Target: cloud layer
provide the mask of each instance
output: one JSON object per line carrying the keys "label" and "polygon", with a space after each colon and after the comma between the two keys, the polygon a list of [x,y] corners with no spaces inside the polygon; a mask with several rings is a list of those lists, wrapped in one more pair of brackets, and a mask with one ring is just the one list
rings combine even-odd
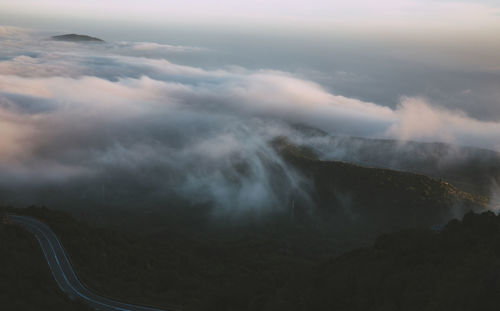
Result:
{"label": "cloud layer", "polygon": [[[272,138],[282,135],[300,135],[289,125],[299,123],[318,128],[333,134],[411,140],[440,141],[500,150],[500,123],[478,121],[461,112],[435,107],[422,98],[402,98],[399,106],[395,109],[330,93],[317,84],[281,71],[265,70],[249,70],[238,67],[228,67],[212,70],[171,63],[166,58],[171,53],[207,53],[204,48],[171,46],[152,43],[110,43],[102,45],[86,45],[39,40],[27,33],[0,28],[0,129],[2,136],[0,143],[1,189],[15,189],[21,185],[35,189],[73,183],[78,186],[78,197],[85,198],[104,192],[127,199],[127,189],[135,189],[133,196],[136,201],[174,196],[198,203],[213,202],[227,210],[280,206],[292,194],[302,191],[305,181],[287,167],[268,144]],[[40,199],[40,195],[33,194],[30,200]],[[155,51],[154,56],[145,52]]]}

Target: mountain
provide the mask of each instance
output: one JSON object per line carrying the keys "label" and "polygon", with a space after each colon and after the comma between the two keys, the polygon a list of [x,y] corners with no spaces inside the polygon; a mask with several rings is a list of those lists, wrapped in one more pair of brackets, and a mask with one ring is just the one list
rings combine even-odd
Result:
{"label": "mountain", "polygon": [[298,284],[290,285],[288,295],[311,310],[420,310],[498,310],[500,285],[500,217],[490,212],[481,215],[469,213],[460,221],[456,220],[449,222],[440,233],[429,230],[406,230],[379,237],[372,247],[359,249],[329,260],[319,266],[308,280],[304,279]]}
{"label": "mountain", "polygon": [[[497,293],[500,288],[499,250],[500,218],[492,213],[466,214],[462,221],[454,220],[438,231],[423,228],[403,230],[382,235],[370,246],[353,250],[339,256],[330,251],[336,240],[326,239],[311,228],[274,222],[269,226],[227,230],[217,233],[204,231],[187,233],[171,228],[163,232],[145,234],[139,230],[125,231],[81,223],[62,213],[42,208],[16,209],[21,214],[35,216],[48,224],[60,236],[81,280],[94,290],[106,295],[127,300],[161,305],[176,304],[187,310],[351,310],[496,310],[498,305]],[[83,306],[73,305],[57,290],[36,241],[28,232],[11,225],[0,225],[0,244],[2,265],[10,268],[2,270],[2,285],[9,298],[3,305],[24,310],[86,310]]]}
{"label": "mountain", "polygon": [[487,197],[466,192],[445,181],[420,174],[386,169],[365,167],[345,162],[320,160],[312,149],[294,144],[284,137],[273,141],[274,146],[287,162],[309,180],[310,202],[297,196],[295,204],[295,213],[310,215],[310,206],[315,206],[314,213],[323,221],[350,229],[359,228],[381,232],[398,228],[415,227],[421,226],[426,227],[445,222],[455,217],[459,217],[468,211],[482,211],[487,208],[489,201]]}
{"label": "mountain", "polygon": [[386,139],[373,139],[345,136],[332,136],[319,130],[301,126],[294,126],[300,133],[306,136],[305,145],[315,150],[319,158],[326,160],[349,162],[368,167],[383,168],[417,173],[443,179],[467,191],[486,195],[490,194],[492,183],[500,181],[500,153],[491,150],[440,143],[430,143],[411,141],[402,141]]}
{"label": "mountain", "polygon": [[[272,306],[276,292],[294,276],[290,271],[295,271],[300,274],[308,272],[328,255],[333,256],[342,245],[318,230],[271,217],[259,224],[205,227],[179,217],[172,219],[179,211],[169,214],[153,214],[148,222],[133,228],[117,228],[111,221],[105,226],[77,221],[65,213],[44,208],[6,209],[7,211],[33,216],[48,224],[60,238],[81,281],[97,293],[129,302],[158,305],[178,305],[183,310],[275,310]],[[30,282],[29,269],[26,274],[5,273],[1,283],[6,287],[14,281],[24,284]],[[47,267],[40,249],[33,246],[31,259],[23,259],[29,263],[32,259],[34,268],[45,271]],[[35,246],[37,242],[29,233],[10,225],[4,225],[7,229],[17,232]],[[149,227],[155,221],[166,225],[163,230],[150,231]],[[128,216],[126,210],[116,218],[130,217],[141,218],[141,213],[136,211],[133,216]],[[23,268],[22,264],[10,261],[4,261],[14,268]],[[57,286],[53,280],[43,279],[48,288]],[[0,246],[11,245],[9,241],[0,236]],[[56,301],[59,297],[49,294],[45,299]],[[17,240],[12,240],[12,246],[16,245]],[[72,308],[59,310],[78,310]],[[33,302],[29,299],[26,304]],[[19,310],[32,310],[27,308]]]}
{"label": "mountain", "polygon": [[104,40],[98,38],[85,35],[71,34],[66,34],[64,35],[52,36],[51,39],[57,41],[80,42],[104,42]]}
{"label": "mountain", "polygon": [[[281,137],[269,142],[285,165],[300,176],[295,192],[276,209],[247,211],[238,217],[221,213],[209,202],[195,205],[173,200],[165,201],[156,208],[113,208],[100,205],[88,206],[84,213],[72,205],[68,208],[80,221],[62,212],[43,208],[12,209],[0,207],[0,212],[11,212],[33,216],[47,223],[60,238],[81,281],[99,294],[140,304],[175,305],[187,310],[337,310],[410,310],[413,302],[417,311],[429,297],[432,302],[440,292],[449,300],[467,298],[462,288],[455,297],[452,291],[439,291],[439,285],[448,286],[446,278],[471,290],[478,289],[470,296],[475,299],[495,281],[486,277],[486,271],[494,271],[496,221],[473,226],[470,240],[465,229],[456,234],[453,228],[463,228],[456,219],[446,226],[442,235],[428,228],[442,228],[451,218],[460,218],[468,211],[481,211],[487,209],[489,203],[486,197],[466,192],[443,180],[415,173],[361,166],[351,163],[323,160],[314,149],[293,143],[287,138]],[[15,274],[33,260],[34,269],[47,273],[37,277],[37,287],[26,292],[30,297],[24,301],[19,295],[9,301],[22,306],[22,310],[43,309],[42,304],[65,304],[64,297],[52,290],[57,286],[50,276],[41,253],[33,237],[13,225],[3,224],[0,228],[3,264],[14,269],[2,272],[3,287],[9,287],[14,281],[19,284],[17,291],[33,282],[30,278],[34,270]],[[277,187],[284,182],[283,173],[272,162],[265,167],[272,176],[269,187]],[[488,263],[475,280],[473,272],[483,262]],[[45,295],[38,294],[42,283],[51,290]],[[247,173],[246,167],[236,160],[242,175]],[[15,251],[19,245],[27,245],[21,253]],[[410,283],[416,273],[419,283]],[[468,213],[463,222],[468,224],[471,217]],[[440,261],[441,252],[450,253]],[[444,298],[437,304],[443,309]],[[369,307],[372,300],[378,309]],[[480,256],[475,263],[476,250]],[[443,267],[453,261],[449,268]]]}

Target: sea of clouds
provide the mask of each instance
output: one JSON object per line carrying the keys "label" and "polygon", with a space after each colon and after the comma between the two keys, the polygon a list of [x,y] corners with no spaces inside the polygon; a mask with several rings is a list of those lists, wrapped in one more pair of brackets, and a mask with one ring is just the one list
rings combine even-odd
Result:
{"label": "sea of clouds", "polygon": [[171,195],[194,202],[211,202],[227,210],[233,210],[279,206],[302,189],[306,181],[288,167],[268,143],[277,136],[295,137],[301,134],[290,124],[301,124],[320,129],[330,134],[405,140],[436,141],[500,150],[500,122],[486,122],[469,117],[466,113],[437,107],[422,98],[402,97],[396,109],[331,93],[316,83],[302,79],[287,72],[263,69],[252,70],[230,65],[216,69],[208,69],[169,62],[169,55],[184,53],[205,55],[218,52],[200,47],[187,47],[144,42],[108,42],[97,45],[46,40],[48,35],[36,31],[2,26],[0,31],[0,185],[3,203],[52,204],[49,193],[64,196],[57,189],[64,189],[74,199],[83,200],[98,196],[109,205],[118,197],[126,199],[116,201],[140,202],[147,196],[160,202]]}

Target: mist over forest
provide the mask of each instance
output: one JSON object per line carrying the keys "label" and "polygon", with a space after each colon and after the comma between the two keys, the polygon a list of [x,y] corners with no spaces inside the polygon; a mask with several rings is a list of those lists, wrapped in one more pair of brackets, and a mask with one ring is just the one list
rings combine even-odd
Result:
{"label": "mist over forest", "polygon": [[[499,123],[476,119],[462,112],[435,106],[424,98],[402,97],[397,107],[393,108],[331,93],[321,85],[286,71],[225,66],[213,70],[168,62],[170,54],[204,55],[218,52],[201,46],[182,46],[143,42],[126,42],[80,43],[49,40],[45,32],[11,27],[2,27],[0,109],[3,138],[0,153],[2,204],[19,206],[33,204],[53,206],[74,205],[157,206],[166,200],[212,205],[225,212],[288,208],[293,195],[307,196],[307,178],[283,160],[272,145],[274,139],[285,136],[293,143],[308,147],[323,160],[338,160],[364,165],[424,173],[472,184],[477,181],[463,180],[456,171],[479,159],[488,162],[483,170],[498,165]],[[496,178],[497,168],[481,179],[480,193],[487,195]],[[427,144],[425,149],[413,141],[449,143],[453,145]],[[484,153],[460,146],[470,146],[492,150]],[[358,137],[395,140],[364,140]]]}

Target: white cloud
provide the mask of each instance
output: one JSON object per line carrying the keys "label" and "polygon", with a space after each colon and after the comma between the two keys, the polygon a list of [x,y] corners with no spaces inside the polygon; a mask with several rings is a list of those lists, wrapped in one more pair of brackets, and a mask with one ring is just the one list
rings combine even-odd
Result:
{"label": "white cloud", "polygon": [[[218,201],[218,205],[247,207],[277,204],[292,191],[298,192],[300,180],[282,161],[267,144],[273,137],[289,133],[288,123],[302,123],[334,133],[363,136],[450,142],[500,150],[500,122],[485,122],[468,117],[465,113],[437,108],[420,98],[403,98],[399,107],[395,109],[330,93],[317,84],[280,71],[233,68],[210,70],[172,63],[166,60],[122,55],[114,49],[43,42],[41,50],[28,43],[12,48],[0,63],[0,169],[9,173],[9,180],[43,184],[67,179],[76,180],[98,176],[103,179],[120,178],[121,174],[131,174],[137,183],[152,183],[155,192],[175,191],[187,197]],[[276,190],[271,172],[280,171],[285,181],[278,182],[288,190]]]}
{"label": "white cloud", "polygon": [[[161,44],[153,42],[137,42],[130,44],[133,49],[139,51],[161,51],[175,53],[199,52],[203,52],[208,51],[208,49],[199,47],[182,46],[178,45],[173,45]],[[124,42],[120,44],[126,45],[130,45],[128,43]]]}
{"label": "white cloud", "polygon": [[29,31],[26,29],[10,26],[4,26],[0,25],[0,38],[7,38],[23,36]]}
{"label": "white cloud", "polygon": [[423,99],[415,98],[403,98],[401,103],[395,112],[397,120],[388,130],[387,134],[391,137],[407,140],[437,141],[488,148],[500,151],[500,122],[486,122],[471,118],[461,111],[454,111],[433,107]]}

